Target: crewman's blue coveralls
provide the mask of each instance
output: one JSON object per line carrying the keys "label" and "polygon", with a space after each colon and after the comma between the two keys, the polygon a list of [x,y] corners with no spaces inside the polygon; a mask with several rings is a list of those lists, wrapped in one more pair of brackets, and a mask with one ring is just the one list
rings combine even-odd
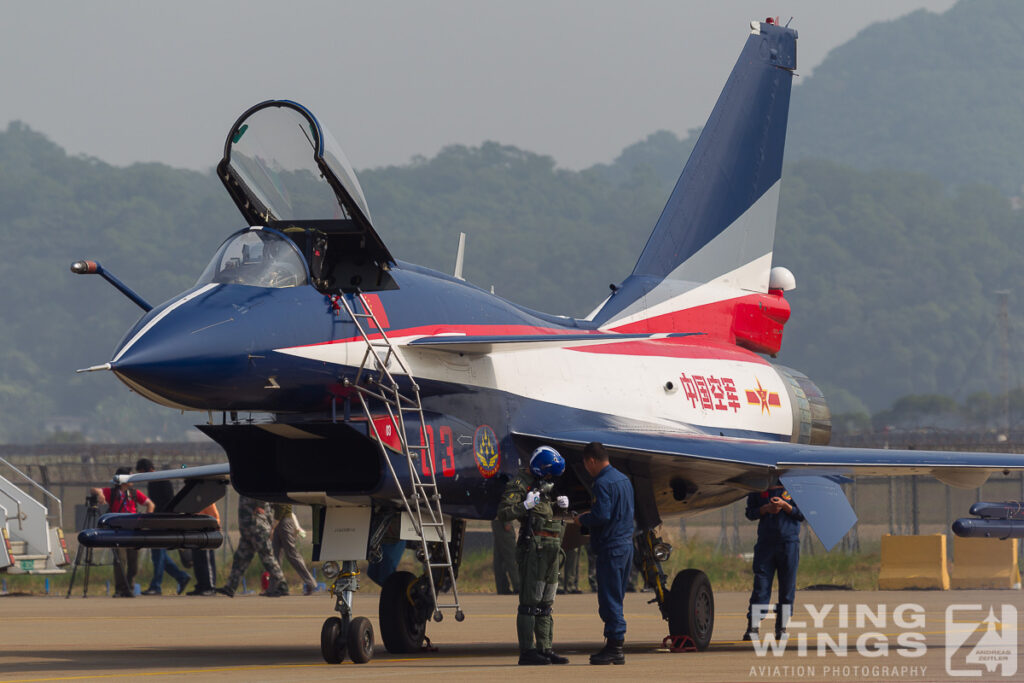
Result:
{"label": "crewman's blue coveralls", "polygon": [[[780,614],[782,605],[789,605],[790,615],[795,597],[796,579],[799,560],[800,524],[805,518],[784,487],[775,487],[762,492],[749,494],[747,500],[746,515],[749,520],[759,520],[757,542],[754,549],[753,566],[754,579],[750,601],[751,611],[756,610],[755,606],[766,606],[770,604],[773,575],[778,574],[778,599]],[[782,511],[761,516],[760,508],[774,497],[780,497],[794,507],[791,513]],[[755,628],[767,607],[761,607],[761,614],[755,614],[751,623]]]}
{"label": "crewman's blue coveralls", "polygon": [[590,511],[580,516],[579,522],[590,529],[590,545],[596,556],[599,614],[604,623],[604,637],[614,641],[624,641],[626,626],[622,604],[629,579],[633,553],[634,507],[634,492],[629,478],[610,465],[600,471],[594,480],[593,489],[594,501]]}

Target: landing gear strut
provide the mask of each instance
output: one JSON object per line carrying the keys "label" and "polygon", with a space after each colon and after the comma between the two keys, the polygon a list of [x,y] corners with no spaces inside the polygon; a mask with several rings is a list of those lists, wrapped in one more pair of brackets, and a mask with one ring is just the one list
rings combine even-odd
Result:
{"label": "landing gear strut", "polygon": [[668,590],[667,579],[661,564],[669,558],[672,548],[654,533],[654,529],[648,529],[636,537],[636,546],[640,569],[646,585],[653,588],[656,596],[650,602],[657,602],[662,615],[669,623],[670,638],[690,639],[698,651],[706,650],[710,645],[714,622],[714,601],[712,587],[705,573],[696,569],[686,569],[678,573]]}
{"label": "landing gear strut", "polygon": [[352,595],[358,588],[358,569],[355,561],[345,561],[331,588],[331,592],[336,596],[336,609],[342,616],[329,618],[324,622],[321,632],[321,653],[326,662],[334,664],[341,663],[347,654],[354,663],[366,663],[373,657],[374,637],[372,626],[366,617],[352,617]]}

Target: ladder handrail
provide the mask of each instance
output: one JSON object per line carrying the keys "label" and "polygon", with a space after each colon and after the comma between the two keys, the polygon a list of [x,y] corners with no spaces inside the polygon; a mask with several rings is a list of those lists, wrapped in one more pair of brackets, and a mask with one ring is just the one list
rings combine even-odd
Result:
{"label": "ladder handrail", "polygon": [[[0,462],[8,467],[15,472],[31,485],[40,490],[46,496],[56,502],[58,512],[57,517],[61,528],[63,528],[63,523],[62,504],[59,498],[40,485],[4,458],[0,457]],[[48,516],[52,515],[47,508]]]}
{"label": "ladder handrail", "polygon": [[[439,620],[442,608],[455,608],[457,621],[462,619],[455,574],[436,479],[436,467],[432,459],[429,469],[429,483],[424,483],[419,474],[416,460],[422,457],[418,451],[430,449],[427,427],[418,385],[403,357],[398,353],[361,292],[357,290],[352,296],[358,299],[365,313],[356,313],[344,293],[338,297],[360,334],[366,346],[354,383],[347,383],[355,388],[369,426],[377,440],[378,446],[398,487],[402,503],[420,540],[423,562],[434,602],[435,618]],[[396,429],[409,471],[411,493],[407,496],[382,439],[366,398],[367,394],[383,403],[387,410],[388,418]],[[439,604],[433,569],[446,567],[455,604]],[[432,563],[424,527],[433,527],[444,550],[445,563]],[[410,446],[404,415],[414,411],[419,419],[421,439],[426,443],[423,447]],[[412,398],[403,394],[397,380],[388,367],[392,358],[396,360],[399,368],[406,376],[411,386]],[[363,385],[363,378],[371,355],[378,372],[377,391]],[[370,319],[380,335],[380,340],[372,340],[359,319]],[[425,521],[421,502],[427,505],[429,522]],[[384,377],[388,386],[384,387]]]}

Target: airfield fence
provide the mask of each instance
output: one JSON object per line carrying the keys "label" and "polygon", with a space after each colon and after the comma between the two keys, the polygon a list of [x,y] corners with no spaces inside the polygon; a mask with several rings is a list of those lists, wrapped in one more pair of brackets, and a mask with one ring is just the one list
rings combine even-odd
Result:
{"label": "airfield fence", "polygon": [[[927,476],[897,477],[861,477],[843,486],[859,520],[837,549],[843,552],[876,551],[882,534],[914,534],[949,533],[953,520],[967,516],[970,505],[978,501],[1024,501],[1024,474],[1015,472],[995,475],[979,489],[967,490],[951,487]],[[85,497],[90,487],[107,485],[118,466],[132,466],[139,457],[147,457],[162,469],[224,462],[224,454],[218,445],[207,442],[174,443],[0,445],[0,457],[5,458],[64,501],[65,509],[75,509],[75,529],[67,528],[68,532],[78,531],[85,516]],[[925,432],[880,433],[833,437],[834,445],[879,448],[1022,453],[1024,459],[1024,431],[999,434],[932,430]],[[746,520],[744,498],[729,506],[693,517],[666,520],[662,531],[673,541],[696,539],[713,542],[721,553],[736,554],[751,552],[756,536],[756,523]],[[228,541],[220,549],[226,562],[233,550],[231,530],[237,530],[236,503],[232,489],[220,506]],[[468,544],[481,547],[489,545],[489,523],[471,523]],[[804,553],[825,552],[805,524]],[[308,508],[298,505],[295,510],[304,526],[310,521]],[[68,533],[68,540],[74,546],[76,533]]]}

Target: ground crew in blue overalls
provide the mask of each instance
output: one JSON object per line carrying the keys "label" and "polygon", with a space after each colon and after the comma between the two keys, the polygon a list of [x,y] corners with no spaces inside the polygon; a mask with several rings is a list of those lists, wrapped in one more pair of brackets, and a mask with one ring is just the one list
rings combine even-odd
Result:
{"label": "ground crew in blue overalls", "polygon": [[562,540],[569,503],[567,496],[558,496],[553,500],[550,494],[554,479],[564,473],[565,461],[555,449],[542,445],[532,453],[528,467],[521,470],[519,476],[506,486],[498,511],[498,519],[503,522],[520,521],[520,529],[516,552],[516,561],[520,575],[519,609],[516,622],[520,651],[519,665],[567,664],[569,660],[556,654],[552,649],[553,633],[552,605],[557,589]]}
{"label": "ground crew in blue overalls", "polygon": [[750,640],[759,633],[759,623],[769,611],[773,578],[778,573],[778,597],[775,628],[777,640],[786,634],[786,626],[793,611],[800,546],[800,524],[805,518],[788,492],[781,485],[758,493],[750,493],[747,498],[746,515],[749,520],[759,520],[757,541],[754,549],[753,564],[753,586],[747,616],[747,629],[742,640]]}
{"label": "ground crew in blue overalls", "polygon": [[600,618],[604,623],[605,646],[590,657],[590,664],[625,664],[623,648],[626,626],[622,604],[629,580],[632,566],[634,519],[634,491],[629,479],[610,464],[607,453],[602,444],[592,441],[584,447],[582,461],[585,468],[593,479],[592,493],[594,498],[590,511],[577,517],[578,522],[589,529],[591,536],[590,544],[596,558],[596,575]]}

